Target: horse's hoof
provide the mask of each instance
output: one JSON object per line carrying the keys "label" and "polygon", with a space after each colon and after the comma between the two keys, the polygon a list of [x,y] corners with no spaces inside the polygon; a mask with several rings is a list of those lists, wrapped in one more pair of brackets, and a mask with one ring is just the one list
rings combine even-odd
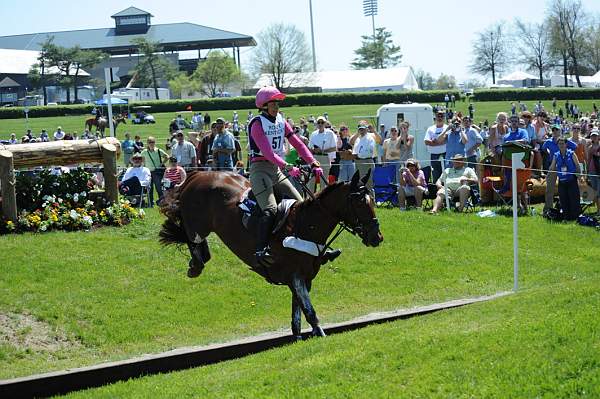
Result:
{"label": "horse's hoof", "polygon": [[193,278],[197,277],[202,273],[202,269],[198,267],[189,267],[187,271],[187,275],[189,278]]}
{"label": "horse's hoof", "polygon": [[325,337],[326,335],[323,329],[319,326],[315,328],[313,328],[312,335],[312,336],[317,337]]}
{"label": "horse's hoof", "polygon": [[323,258],[324,259],[323,264],[327,263],[328,262],[333,262],[336,258],[340,256],[342,252],[341,249],[337,249],[335,250],[327,250],[324,255]]}

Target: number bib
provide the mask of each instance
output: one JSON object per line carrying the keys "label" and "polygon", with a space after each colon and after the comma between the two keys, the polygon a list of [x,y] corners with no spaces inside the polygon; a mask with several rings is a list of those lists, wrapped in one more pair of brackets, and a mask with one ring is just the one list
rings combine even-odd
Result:
{"label": "number bib", "polygon": [[280,113],[276,118],[275,123],[273,123],[263,116],[259,116],[260,120],[264,133],[272,147],[274,153],[282,157],[285,155],[284,148],[285,126],[285,121]]}

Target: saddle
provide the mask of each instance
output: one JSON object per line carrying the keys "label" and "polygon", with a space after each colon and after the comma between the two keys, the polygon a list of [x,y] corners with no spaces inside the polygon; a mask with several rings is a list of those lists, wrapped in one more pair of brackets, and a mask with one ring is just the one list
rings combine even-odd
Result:
{"label": "saddle", "polygon": [[[257,221],[262,212],[256,201],[254,194],[249,188],[242,196],[238,203],[238,207],[241,211],[242,224],[250,233],[255,233],[257,229]],[[287,198],[281,199],[280,195],[276,192],[276,199],[278,203],[273,231],[272,234],[276,233],[284,224],[290,211],[296,200]]]}

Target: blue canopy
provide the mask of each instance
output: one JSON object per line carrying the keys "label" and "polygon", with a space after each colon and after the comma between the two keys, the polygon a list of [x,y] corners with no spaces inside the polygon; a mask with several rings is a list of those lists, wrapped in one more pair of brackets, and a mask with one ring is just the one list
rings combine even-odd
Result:
{"label": "blue canopy", "polygon": [[[128,104],[128,101],[119,98],[113,97],[111,99],[111,104],[113,105],[117,105]],[[106,105],[108,104],[108,100],[105,98],[98,100],[95,103],[95,104],[100,105]]]}

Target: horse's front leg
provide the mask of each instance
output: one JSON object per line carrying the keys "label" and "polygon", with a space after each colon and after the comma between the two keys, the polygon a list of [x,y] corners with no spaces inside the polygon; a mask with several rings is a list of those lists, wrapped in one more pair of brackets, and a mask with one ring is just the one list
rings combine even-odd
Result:
{"label": "horse's front leg", "polygon": [[318,318],[311,302],[306,282],[304,279],[295,274],[292,279],[292,287],[295,294],[306,319],[312,327],[314,336],[325,336],[324,330],[320,327]]}
{"label": "horse's front leg", "polygon": [[295,341],[299,341],[302,340],[301,331],[301,321],[302,311],[299,300],[298,300],[296,295],[292,286],[290,286],[290,290],[292,295],[292,314],[291,327],[293,335]]}

